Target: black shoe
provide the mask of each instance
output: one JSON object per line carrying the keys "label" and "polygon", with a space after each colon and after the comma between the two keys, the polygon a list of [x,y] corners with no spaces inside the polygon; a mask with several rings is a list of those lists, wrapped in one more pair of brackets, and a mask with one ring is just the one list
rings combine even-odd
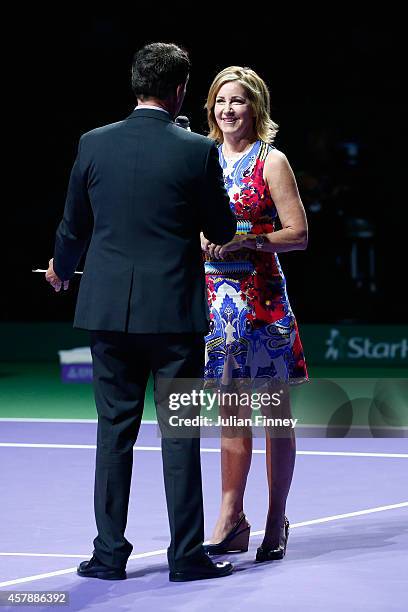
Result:
{"label": "black shoe", "polygon": [[268,549],[262,546],[257,549],[256,557],[255,561],[259,563],[260,562],[275,560],[280,560],[285,556],[287,544],[289,533],[289,522],[286,516],[284,518],[284,524],[283,528],[281,532],[279,546],[274,549]]}
{"label": "black shoe", "polygon": [[250,527],[249,523],[246,527],[241,527],[246,520],[245,514],[243,512],[242,515],[237,522],[223,540],[216,544],[210,544],[204,545],[204,549],[207,554],[212,555],[226,554],[232,552],[247,552],[248,548],[250,533]]}
{"label": "black shoe", "polygon": [[127,578],[125,568],[115,569],[116,568],[111,568],[103,564],[93,555],[90,560],[81,562],[77,569],[77,573],[79,576],[86,577],[97,578],[107,580],[123,580]]}
{"label": "black shoe", "polygon": [[190,581],[223,577],[231,574],[233,570],[233,565],[228,562],[223,562],[213,563],[209,557],[206,554],[205,557],[201,563],[190,566],[188,569],[181,571],[170,571],[169,576],[169,580],[172,582],[177,582]]}

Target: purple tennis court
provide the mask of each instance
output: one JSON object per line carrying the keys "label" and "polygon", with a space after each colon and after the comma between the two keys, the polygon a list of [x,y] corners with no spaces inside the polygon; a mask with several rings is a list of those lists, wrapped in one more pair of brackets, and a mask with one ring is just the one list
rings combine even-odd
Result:
{"label": "purple tennis court", "polygon": [[[282,561],[254,564],[255,551],[262,539],[267,501],[264,444],[263,439],[254,439],[254,452],[246,496],[245,511],[252,526],[248,553],[223,556],[235,564],[235,573],[226,579],[176,584],[169,583],[166,556],[169,534],[162,478],[160,442],[155,425],[143,423],[135,450],[134,467],[127,536],[135,547],[128,564],[128,581],[112,582],[80,578],[74,573],[79,562],[90,557],[95,530],[93,510],[93,489],[96,424],[92,422],[5,421],[1,425],[0,448],[2,469],[0,476],[2,507],[0,566],[0,590],[45,591],[67,591],[69,596],[68,610],[127,610],[136,608],[146,610],[221,610],[228,606],[236,610],[281,608],[286,611],[311,610],[405,610],[408,597],[406,571],[408,556],[408,505],[407,444],[405,439],[328,439],[298,438],[295,474],[287,506],[291,529],[286,557]],[[219,440],[202,438],[202,464],[207,538],[216,519],[220,491]]]}

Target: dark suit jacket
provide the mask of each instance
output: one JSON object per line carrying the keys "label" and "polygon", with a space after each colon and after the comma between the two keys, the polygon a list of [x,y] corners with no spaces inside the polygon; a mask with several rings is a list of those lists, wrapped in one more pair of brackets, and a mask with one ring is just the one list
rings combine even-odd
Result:
{"label": "dark suit jacket", "polygon": [[74,326],[92,330],[127,331],[131,333],[206,333],[208,329],[208,309],[199,236],[200,230],[213,243],[224,244],[233,238],[237,225],[225,190],[216,146],[211,140],[176,126],[168,114],[158,110],[138,109],[125,120],[93,130],[82,136],[70,179],[63,218],[57,230],[54,257],[54,270],[61,280],[70,279],[90,240],[76,307]]}

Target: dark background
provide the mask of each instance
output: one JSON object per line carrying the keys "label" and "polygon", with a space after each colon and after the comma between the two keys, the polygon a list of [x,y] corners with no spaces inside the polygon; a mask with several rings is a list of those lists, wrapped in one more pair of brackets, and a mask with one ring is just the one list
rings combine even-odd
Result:
{"label": "dark background", "polygon": [[[296,174],[309,222],[309,250],[280,255],[292,306],[300,322],[323,322],[406,323],[406,308],[403,295],[406,273],[404,211],[405,207],[405,123],[403,39],[397,15],[370,23],[347,17],[281,19],[258,8],[220,5],[202,6],[201,17],[187,20],[165,14],[157,7],[156,16],[143,17],[138,11],[121,15],[86,15],[76,9],[67,14],[37,13],[25,18],[25,29],[20,31],[22,56],[17,62],[15,79],[22,88],[20,117],[12,122],[14,143],[18,138],[16,158],[18,199],[8,203],[15,229],[2,241],[9,245],[13,275],[3,306],[6,321],[72,320],[78,279],[72,281],[69,294],[55,294],[40,275],[30,274],[31,267],[46,267],[52,254],[55,229],[62,215],[66,188],[80,135],[94,127],[120,120],[131,112],[135,104],[130,85],[130,68],[134,50],[151,41],[175,42],[189,50],[193,67],[182,113],[189,116],[193,131],[206,133],[206,116],[203,108],[210,83],[219,70],[231,64],[253,67],[265,80],[271,92],[272,118],[281,126],[275,144],[286,154]],[[354,242],[359,256],[357,275],[351,273],[351,249]],[[367,256],[371,248],[375,257],[375,273],[370,272]]]}

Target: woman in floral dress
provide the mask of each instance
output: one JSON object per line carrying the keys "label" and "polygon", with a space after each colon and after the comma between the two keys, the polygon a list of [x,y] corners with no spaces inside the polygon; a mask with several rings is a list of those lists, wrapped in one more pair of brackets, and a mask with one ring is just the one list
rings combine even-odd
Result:
{"label": "woman in floral dress", "polygon": [[[271,145],[278,127],[270,118],[269,92],[263,80],[251,69],[232,66],[221,71],[215,78],[210,88],[206,105],[211,137],[219,143],[219,157],[232,208],[237,218],[237,234],[231,242],[223,246],[212,244],[202,234],[201,241],[205,257],[205,267],[211,320],[209,333],[206,338],[205,378],[207,383],[228,386],[239,381],[248,381],[252,385],[281,381],[292,385],[308,379],[304,355],[295,318],[288,299],[285,278],[276,253],[307,248],[307,221],[294,176],[286,156]],[[235,550],[247,550],[250,527],[243,511],[243,497],[252,454],[252,437],[250,429],[246,435],[221,435],[222,499],[220,514],[207,553],[217,554]],[[285,514],[285,507],[293,473],[296,451],[294,429],[286,437],[266,435],[266,458],[269,492],[269,507],[263,543],[257,552],[257,562],[281,558],[285,555],[289,524]],[[278,217],[282,228],[275,231],[275,222]]]}

